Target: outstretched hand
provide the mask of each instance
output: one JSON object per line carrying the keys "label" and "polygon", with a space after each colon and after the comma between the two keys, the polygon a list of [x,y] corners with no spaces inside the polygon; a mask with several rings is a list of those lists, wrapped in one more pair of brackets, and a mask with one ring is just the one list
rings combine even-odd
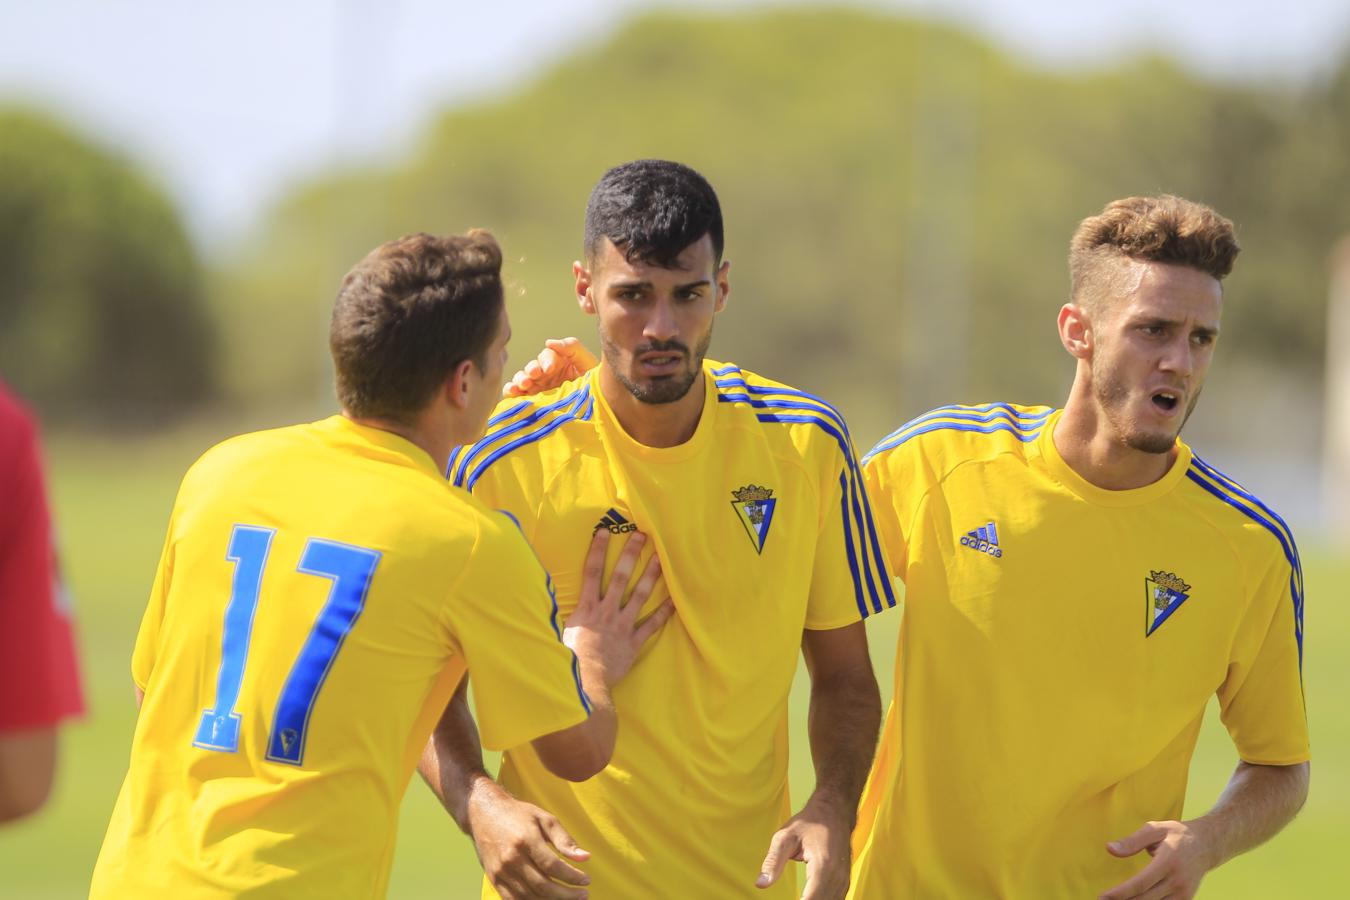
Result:
{"label": "outstretched hand", "polygon": [[647,537],[641,532],[631,532],[603,591],[601,587],[606,551],[612,534],[606,528],[597,528],[584,564],[582,584],[577,605],[566,621],[562,636],[564,643],[572,649],[583,668],[596,667],[595,674],[607,686],[613,686],[630,670],[645,643],[658,632],[675,611],[669,598],[645,620],[639,621],[638,616],[660,581],[660,561],[656,554],[652,555],[626,603],[622,599]]}
{"label": "outstretched hand", "polygon": [[598,360],[575,336],[562,339],[550,339],[545,341],[545,346],[536,359],[530,361],[503,386],[502,393],[503,398],[530,396],[557,387],[566,382],[580,377],[598,364]]}

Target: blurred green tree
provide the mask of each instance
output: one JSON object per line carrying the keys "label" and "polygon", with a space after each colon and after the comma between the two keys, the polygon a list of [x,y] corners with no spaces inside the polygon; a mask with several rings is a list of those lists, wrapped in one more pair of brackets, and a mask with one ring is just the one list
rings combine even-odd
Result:
{"label": "blurred green tree", "polygon": [[[1054,312],[1067,298],[1066,244],[1077,222],[1119,196],[1171,192],[1209,203],[1236,221],[1245,251],[1229,284],[1222,360],[1284,380],[1224,378],[1210,404],[1225,411],[1278,398],[1290,383],[1314,391],[1321,364],[1327,248],[1346,227],[1350,64],[1327,84],[1304,87],[1211,83],[1169,58],[1143,57],[1077,72],[1036,68],[951,27],[856,10],[797,10],[646,14],[519,89],[444,113],[406,157],[387,168],[317,178],[282,202],[231,271],[221,301],[268,313],[273,329],[230,345],[250,358],[230,366],[239,390],[313,391],[324,379],[319,355],[286,353],[300,336],[320,335],[327,303],[344,269],[372,245],[403,232],[491,227],[507,249],[508,275],[525,295],[512,300],[515,360],[528,358],[546,334],[590,332],[571,300],[570,262],[578,255],[586,193],[606,166],[645,155],[679,159],[705,172],[724,199],[733,293],[712,352],[842,400],[862,444],[932,404],[997,399],[1058,403],[1073,371],[1054,337]],[[1240,414],[1215,418],[1234,431],[1246,427]]]}
{"label": "blurred green tree", "polygon": [[203,273],[175,209],[161,191],[134,166],[43,113],[20,107],[0,107],[0,372],[49,420],[132,427],[164,420],[208,396],[212,388],[213,334],[204,300]]}

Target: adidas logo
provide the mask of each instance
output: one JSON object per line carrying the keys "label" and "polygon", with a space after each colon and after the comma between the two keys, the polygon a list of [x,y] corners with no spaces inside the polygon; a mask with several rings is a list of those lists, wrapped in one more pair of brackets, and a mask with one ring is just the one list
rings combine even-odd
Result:
{"label": "adidas logo", "polygon": [[998,541],[996,526],[991,520],[987,525],[971,531],[960,538],[960,545],[988,554],[996,558],[1001,558],[1003,553]]}
{"label": "adidas logo", "polygon": [[593,532],[605,528],[614,534],[619,534],[636,531],[637,526],[628,520],[614,508],[610,508],[595,526]]}

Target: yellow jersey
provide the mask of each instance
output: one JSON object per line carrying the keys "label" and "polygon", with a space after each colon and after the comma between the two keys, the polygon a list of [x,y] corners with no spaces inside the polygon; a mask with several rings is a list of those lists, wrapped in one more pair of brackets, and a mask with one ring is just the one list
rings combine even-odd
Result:
{"label": "yellow jersey", "polygon": [[401,437],[336,416],[320,422],[241,436],[210,449],[187,473],[179,491],[150,600],[135,645],[131,670],[145,696],[135,728],[130,764],[93,877],[93,898],[366,898],[384,896],[394,848],[398,808],[423,746],[468,666],[485,745],[504,749],[584,721],[588,711],[571,652],[559,640],[557,613],[543,569],[512,521],[447,483],[429,455]]}
{"label": "yellow jersey", "polygon": [[[507,751],[499,778],[512,793],[555,814],[592,859],[578,866],[591,874],[591,898],[675,898],[796,897],[792,872],[764,892],[753,886],[772,835],[790,815],[787,779],[787,704],[804,629],[843,628],[896,604],[847,428],[836,410],[820,399],[726,364],[704,362],[702,412],[693,437],[679,446],[658,449],[642,445],[627,435],[601,394],[596,370],[551,392],[502,404],[483,441],[452,454],[449,475],[489,503],[513,513],[554,578],[563,615],[575,607],[586,547],[597,527],[621,534],[638,528],[651,538],[643,552],[657,551],[676,612],[612,694],[620,722],[611,765],[588,781],[576,785],[550,775],[529,746]],[[613,540],[608,565],[613,565],[623,541]],[[648,600],[653,610],[665,595]]]}
{"label": "yellow jersey", "polygon": [[863,463],[889,558],[907,585],[892,697],[854,838],[853,899],[1000,897],[1043,900],[1096,896],[1144,867],[1147,854],[1117,860],[1103,846],[1152,820],[1179,819],[1191,757],[1207,701],[1217,693],[1222,718],[1242,759],[1255,764],[1294,765],[1310,756],[1301,682],[1303,580],[1292,535],[1278,514],[1178,442],[1176,460],[1162,480],[1136,490],[1110,491],[1089,484],[1064,462],[1051,438],[1060,413],[1049,408],[1000,404],[942,408],[914,420],[876,446]]}

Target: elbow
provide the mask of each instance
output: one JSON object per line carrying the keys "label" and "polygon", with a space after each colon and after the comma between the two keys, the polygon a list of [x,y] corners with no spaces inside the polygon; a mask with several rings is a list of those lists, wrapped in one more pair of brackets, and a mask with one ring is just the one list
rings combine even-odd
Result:
{"label": "elbow", "polygon": [[584,782],[600,772],[608,765],[611,754],[596,743],[591,742],[583,748],[579,748],[574,752],[561,759],[545,760],[545,765],[555,776],[571,782]]}

